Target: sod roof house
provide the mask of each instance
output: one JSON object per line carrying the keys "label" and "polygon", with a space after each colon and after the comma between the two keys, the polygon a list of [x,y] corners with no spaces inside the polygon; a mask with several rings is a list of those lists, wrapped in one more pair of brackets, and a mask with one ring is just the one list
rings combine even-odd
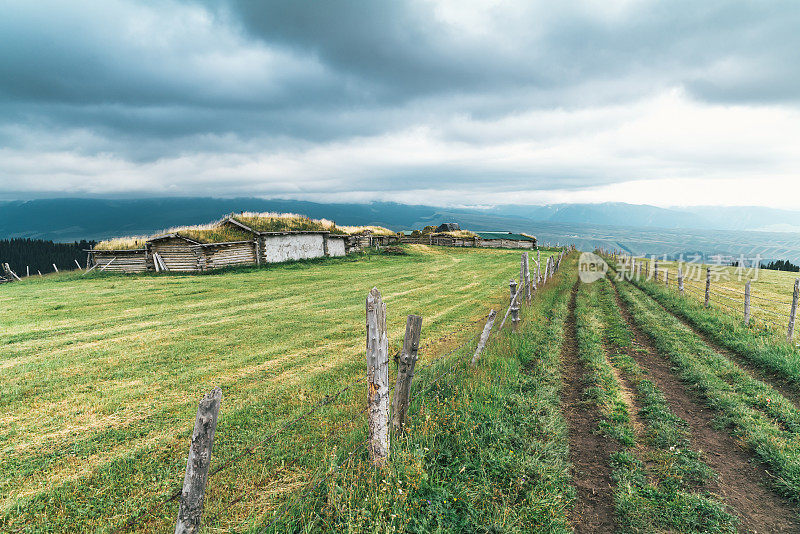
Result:
{"label": "sod roof house", "polygon": [[526,234],[507,232],[491,231],[493,232],[476,232],[480,242],[479,246],[497,248],[511,248],[536,249],[536,238]]}
{"label": "sod roof house", "polygon": [[330,256],[344,256],[346,252],[345,240],[347,236],[332,223],[325,221],[318,221],[298,216],[279,216],[272,214],[244,214],[230,216],[223,220],[224,224],[249,234],[256,244],[256,263],[273,263]]}
{"label": "sod roof house", "polygon": [[148,240],[148,248],[153,257],[155,271],[163,270],[185,272],[203,271],[218,268],[256,263],[256,246],[251,234],[237,229],[224,227],[217,222],[209,225],[177,228]]}

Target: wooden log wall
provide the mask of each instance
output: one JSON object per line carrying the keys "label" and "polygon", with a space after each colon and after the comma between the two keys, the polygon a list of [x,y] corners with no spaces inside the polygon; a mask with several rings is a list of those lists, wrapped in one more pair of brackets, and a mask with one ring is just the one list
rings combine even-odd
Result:
{"label": "wooden log wall", "polygon": [[151,256],[144,250],[139,251],[96,251],[92,254],[96,267],[106,272],[137,273],[145,272],[149,270],[153,270],[153,261]]}
{"label": "wooden log wall", "polygon": [[179,238],[171,238],[152,242],[150,246],[153,253],[158,253],[169,271],[182,272],[194,272],[200,270],[201,267],[198,255],[202,256],[202,254],[196,251],[193,243]]}
{"label": "wooden log wall", "polygon": [[200,247],[204,255],[205,262],[204,269],[211,269],[242,265],[251,265],[257,263],[256,246],[254,242],[243,242],[237,243],[210,245]]}

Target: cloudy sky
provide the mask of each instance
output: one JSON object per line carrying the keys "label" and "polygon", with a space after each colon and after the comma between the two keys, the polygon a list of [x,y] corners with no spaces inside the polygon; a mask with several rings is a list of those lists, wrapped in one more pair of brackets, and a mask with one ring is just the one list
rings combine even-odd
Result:
{"label": "cloudy sky", "polygon": [[796,1],[744,2],[701,0],[659,2],[611,0],[569,2],[422,0],[384,2],[331,0],[130,1],[126,0],[79,1],[4,1],[0,17],[0,198],[68,196],[258,196],[333,201],[387,200],[444,205],[620,201],[661,205],[757,205],[800,208],[800,5]]}

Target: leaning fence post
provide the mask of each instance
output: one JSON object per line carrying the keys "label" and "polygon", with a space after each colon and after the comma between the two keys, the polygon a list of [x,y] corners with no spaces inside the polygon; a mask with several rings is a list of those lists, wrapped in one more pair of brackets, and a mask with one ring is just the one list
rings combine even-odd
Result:
{"label": "leaning fence post", "polygon": [[678,284],[679,292],[682,296],[684,293],[684,280],[682,270],[679,266],[678,273]]}
{"label": "leaning fence post", "polygon": [[58,273],[59,272],[57,267],[55,263],[52,264],[56,273]]}
{"label": "leaning fence post", "polygon": [[475,352],[472,358],[471,363],[472,367],[476,366],[478,360],[484,348],[489,336],[491,332],[492,327],[496,317],[496,312],[493,308],[489,314],[486,325],[485,325]]}
{"label": "leaning fence post", "polygon": [[180,501],[178,516],[175,528],[175,534],[192,534],[199,531],[204,502],[205,490],[209,469],[215,432],[222,395],[221,389],[217,387],[203,397],[199,403],[188,456],[185,476]]}
{"label": "leaning fence post", "polygon": [[749,326],[750,318],[750,308],[751,286],[751,282],[752,281],[748,280],[745,285],[744,304],[744,322],[745,326]]}
{"label": "leaning fence post", "polygon": [[798,302],[798,298],[800,295],[800,278],[795,280],[792,303],[791,307],[788,327],[787,336],[788,341],[791,342],[793,337],[794,326]]}
{"label": "leaning fence post", "polygon": [[707,267],[706,275],[707,273],[706,281],[704,306],[707,308],[709,307],[710,299],[710,293],[711,275],[711,271],[710,267]]}
{"label": "leaning fence post", "polygon": [[510,305],[513,305],[515,296],[517,291],[517,284],[514,279],[511,279],[509,283],[510,293]]}
{"label": "leaning fence post", "polygon": [[409,403],[411,387],[419,346],[421,331],[422,317],[417,315],[408,315],[403,345],[399,358],[397,374],[392,407],[392,429],[396,432],[402,431],[405,424]]}
{"label": "leaning fence post", "polygon": [[389,454],[390,439],[389,434],[388,341],[386,323],[386,307],[377,288],[373,288],[369,293],[366,300],[366,323],[367,329],[366,352],[368,384],[368,424],[369,430],[368,447],[370,459],[374,465],[380,466],[384,465]]}

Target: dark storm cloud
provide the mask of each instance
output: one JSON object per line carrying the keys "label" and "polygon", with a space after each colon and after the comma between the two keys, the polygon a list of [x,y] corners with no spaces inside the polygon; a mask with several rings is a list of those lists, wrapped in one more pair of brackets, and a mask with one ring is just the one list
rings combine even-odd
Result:
{"label": "dark storm cloud", "polygon": [[[647,176],[657,164],[643,161],[637,169],[606,158],[600,145],[586,162],[585,145],[572,149],[580,156],[566,169],[569,151],[561,146],[595,128],[598,136],[619,125],[637,103],[677,89],[701,105],[782,106],[795,110],[800,92],[800,10],[795,2],[585,2],[578,4],[521,1],[490,4],[412,0],[406,2],[255,0],[134,2],[129,0],[66,3],[46,1],[6,3],[0,21],[0,147],[13,152],[14,163],[40,154],[62,152],[78,157],[119,159],[135,166],[174,158],[221,157],[277,160],[301,178],[303,160],[313,172],[341,173],[325,187],[371,191],[392,189],[401,177],[408,186],[472,187],[484,180],[493,180],[495,189],[576,188]],[[371,179],[347,177],[358,173],[342,169],[335,155],[354,147],[389,161],[370,169]],[[406,143],[411,147],[395,164],[378,142],[391,148]],[[619,147],[620,152],[644,159],[652,146]],[[718,153],[696,155],[696,164],[713,165]],[[203,183],[223,190],[232,178],[223,176]],[[525,151],[541,150],[533,164],[524,160]],[[16,178],[0,171],[0,189]],[[493,145],[497,147],[476,160],[470,155]],[[437,158],[434,141],[451,151]],[[693,167],[679,160],[676,173]]]}

